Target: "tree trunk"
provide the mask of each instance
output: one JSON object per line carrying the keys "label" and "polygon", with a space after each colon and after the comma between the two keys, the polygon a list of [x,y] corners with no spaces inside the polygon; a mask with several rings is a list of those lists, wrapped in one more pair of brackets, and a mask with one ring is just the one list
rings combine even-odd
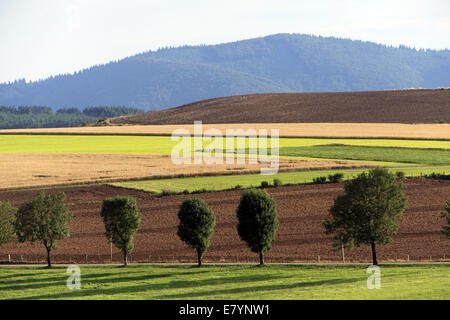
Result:
{"label": "tree trunk", "polygon": [[200,250],[198,248],[197,252],[198,258],[198,267],[201,267],[202,263],[202,255]]}
{"label": "tree trunk", "polygon": [[376,253],[376,249],[375,244],[373,241],[371,244],[372,251],[373,265],[378,265]]}
{"label": "tree trunk", "polygon": [[127,265],[127,250],[126,252],[125,250],[123,259],[124,263],[124,267],[128,266]]}
{"label": "tree trunk", "polygon": [[263,265],[264,264],[264,260],[263,253],[261,250],[259,253],[260,265]]}
{"label": "tree trunk", "polygon": [[50,248],[46,246],[47,254],[47,258],[48,268],[51,268],[51,250]]}

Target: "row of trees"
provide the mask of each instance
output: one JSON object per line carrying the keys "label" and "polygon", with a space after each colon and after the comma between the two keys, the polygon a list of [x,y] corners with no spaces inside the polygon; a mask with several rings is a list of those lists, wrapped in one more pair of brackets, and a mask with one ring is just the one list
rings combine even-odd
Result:
{"label": "row of trees", "polygon": [[100,119],[139,114],[143,112],[139,109],[120,106],[108,106],[88,107],[82,110],[75,108],[63,108],[53,112],[52,108],[44,106],[26,106],[12,107],[0,106],[0,129],[31,128],[66,127],[78,126],[89,123],[94,123]]}
{"label": "row of trees", "polygon": [[[123,106],[92,106],[82,109],[74,107],[62,108],[56,110],[56,114],[75,114],[96,117],[116,117],[131,114],[135,114],[142,113],[143,110],[135,108],[131,108]],[[54,114],[53,109],[47,106],[0,106],[0,113],[5,113],[17,115],[25,115]]]}
{"label": "row of trees", "polygon": [[[70,235],[68,224],[72,220],[72,215],[69,211],[66,202],[66,196],[63,192],[45,195],[42,191],[31,200],[26,201],[17,209],[13,207],[7,202],[0,202],[0,245],[18,240],[20,242],[30,241],[32,243],[38,242],[44,245],[47,252],[47,261],[48,267],[51,267],[51,251],[57,249],[57,241],[69,237]],[[108,198],[104,200],[101,213],[105,226],[105,234],[109,241],[113,243],[122,250],[124,257],[124,265],[127,265],[127,254],[132,252],[133,248],[133,238],[140,225],[140,217],[135,198],[119,197],[115,198]]]}
{"label": "row of trees", "polygon": [[[328,218],[323,223],[325,233],[333,235],[333,244],[336,249],[346,248],[351,249],[355,246],[367,245],[371,247],[373,266],[378,264],[376,246],[390,243],[398,230],[398,224],[402,219],[402,215],[407,205],[407,199],[403,191],[403,184],[397,180],[398,176],[390,173],[385,168],[375,168],[367,173],[363,172],[354,179],[347,182],[344,187],[344,194],[336,198],[333,205],[330,209]],[[264,264],[264,253],[271,249],[279,225],[275,200],[264,190],[251,189],[243,192],[236,213],[238,221],[237,229],[240,239],[246,242],[251,251],[259,255],[260,265]],[[201,267],[201,260],[209,245],[215,224],[214,214],[210,207],[202,200],[198,198],[192,198],[184,201],[181,206],[178,215],[180,222],[178,228],[178,236],[197,252],[198,264]],[[442,213],[448,222],[442,229],[443,235],[450,239],[450,200],[445,205],[446,213]]]}
{"label": "row of trees", "polygon": [[[344,194],[338,197],[329,211],[329,216],[323,224],[326,234],[333,234],[334,246],[338,248],[346,247],[351,249],[355,246],[370,245],[372,250],[373,264],[377,266],[376,245],[383,245],[391,242],[398,229],[398,223],[406,206],[407,200],[402,189],[402,183],[396,181],[396,176],[381,168],[376,168],[367,173],[363,172],[356,178],[345,184]],[[260,265],[264,264],[264,252],[270,250],[279,224],[277,216],[276,203],[265,190],[249,190],[243,192],[237,211],[238,224],[237,228],[240,239],[246,242],[251,251],[259,254]],[[178,233],[181,239],[197,250],[199,263],[201,266],[201,258],[209,244],[209,240],[215,220],[211,210],[201,199],[187,199],[182,205],[179,214],[180,224]]]}
{"label": "row of trees", "polygon": [[[375,168],[367,173],[363,172],[354,179],[345,183],[344,194],[336,198],[327,218],[323,224],[326,234],[332,234],[335,248],[352,248],[356,246],[367,245],[371,246],[373,264],[377,266],[376,245],[384,245],[393,241],[393,237],[397,232],[407,201],[402,189],[402,183],[397,181],[396,176],[381,168]],[[68,223],[72,217],[65,203],[66,198],[64,193],[46,195],[41,192],[34,199],[24,202],[17,210],[5,202],[0,202],[0,245],[14,240],[40,242],[46,247],[48,267],[51,267],[51,251],[57,248],[57,241],[69,236]],[[260,265],[264,264],[264,253],[271,249],[279,225],[275,200],[264,190],[251,189],[243,191],[236,213],[238,221],[237,230],[240,239],[245,241],[250,250],[259,255]],[[128,197],[105,198],[100,215],[104,220],[106,238],[123,252],[124,267],[127,265],[127,255],[133,251],[133,238],[140,225],[140,215],[136,200]],[[202,200],[196,197],[183,200],[178,213],[179,223],[177,233],[180,239],[196,251],[199,267],[202,263],[202,258],[209,246],[216,222],[213,210]],[[447,223],[442,229],[443,235],[450,239],[450,199],[446,204],[444,213]]]}
{"label": "row of trees", "polygon": [[[251,189],[243,192],[241,199],[236,211],[238,220],[237,231],[240,239],[246,242],[251,251],[258,254],[261,266],[264,262],[263,253],[271,249],[279,224],[277,214],[276,204],[273,198],[264,190],[259,190]],[[198,266],[201,266],[203,256],[209,246],[216,220],[213,212],[209,206],[201,199],[197,198],[191,198],[184,201],[181,205],[178,215],[180,221],[177,233],[181,240],[185,242],[197,252]]]}

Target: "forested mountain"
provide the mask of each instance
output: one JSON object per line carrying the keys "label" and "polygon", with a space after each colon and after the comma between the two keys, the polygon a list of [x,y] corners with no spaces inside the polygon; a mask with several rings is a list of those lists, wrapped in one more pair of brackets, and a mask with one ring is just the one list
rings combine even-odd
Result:
{"label": "forested mountain", "polygon": [[81,107],[92,105],[123,105],[151,110],[167,108],[199,100],[224,96],[257,93],[286,92],[363,91],[410,88],[433,88],[450,86],[450,50],[417,50],[405,47],[389,47],[373,43],[343,39],[294,34],[279,34],[265,37],[217,45],[203,46],[187,46],[150,51],[103,65],[92,67],[70,75],[61,75],[30,83],[23,81],[0,85],[0,105],[48,105],[54,108],[74,106]]}

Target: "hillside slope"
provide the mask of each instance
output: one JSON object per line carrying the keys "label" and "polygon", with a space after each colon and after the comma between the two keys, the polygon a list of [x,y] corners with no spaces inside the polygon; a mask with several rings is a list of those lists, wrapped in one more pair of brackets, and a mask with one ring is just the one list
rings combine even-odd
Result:
{"label": "hillside slope", "polygon": [[217,45],[199,46],[187,46],[150,51],[103,65],[93,67],[68,75],[61,75],[30,83],[23,81],[0,85],[0,105],[47,105],[53,108],[70,107],[83,107],[97,105],[122,105],[150,110],[157,110],[215,97],[258,93],[297,92],[369,91],[376,90],[414,88],[433,88],[450,86],[450,51],[417,50],[404,47],[396,48],[368,42],[294,34],[278,34],[265,37]]}
{"label": "hillside slope", "polygon": [[304,123],[325,122],[348,123],[433,123],[439,121],[450,122],[450,89],[441,89],[439,90],[407,90],[363,92],[305,93],[259,94],[254,95],[232,96],[201,101],[174,108],[146,113],[139,115],[112,119],[112,123],[121,124],[191,124],[196,120],[200,120],[204,123]]}

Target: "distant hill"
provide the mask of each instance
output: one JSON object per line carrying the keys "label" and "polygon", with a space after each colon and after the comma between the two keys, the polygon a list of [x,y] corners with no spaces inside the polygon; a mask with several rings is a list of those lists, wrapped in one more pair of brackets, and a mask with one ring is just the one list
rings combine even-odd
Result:
{"label": "distant hill", "polygon": [[443,122],[450,123],[450,89],[439,89],[435,90],[410,90],[358,92],[316,93],[290,93],[246,95],[218,98],[201,101],[169,109],[144,113],[139,115],[116,118],[111,120],[112,123],[121,124],[191,124],[196,120],[200,120],[204,123],[312,123],[318,122],[345,123],[428,123]]}
{"label": "distant hill", "polygon": [[68,75],[61,75],[35,82],[27,83],[23,80],[8,84],[0,84],[0,105],[48,105],[55,109],[65,107],[83,107],[101,105],[122,105],[150,110],[157,110],[180,105],[195,101],[217,97],[258,93],[302,92],[364,91],[411,88],[433,88],[450,86],[450,50],[417,50],[404,47],[395,48],[368,42],[295,34],[279,34],[265,37],[217,45],[199,46],[187,46],[150,51],[103,65],[96,66]]}

